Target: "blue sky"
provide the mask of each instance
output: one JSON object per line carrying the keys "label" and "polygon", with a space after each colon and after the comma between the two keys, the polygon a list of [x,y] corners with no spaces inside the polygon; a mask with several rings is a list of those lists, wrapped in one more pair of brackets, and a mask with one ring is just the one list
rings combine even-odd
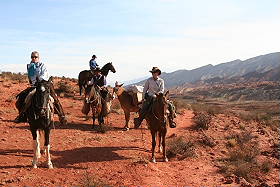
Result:
{"label": "blue sky", "polygon": [[88,69],[88,62],[92,54],[96,54],[99,65],[103,65],[111,60],[117,69],[117,74],[109,74],[108,81],[113,83],[116,79],[120,82],[149,75],[148,70],[155,66],[160,67],[163,71],[170,72],[180,69],[193,69],[210,63],[216,64],[237,59],[244,59],[263,54],[280,51],[280,23],[280,0],[274,0],[174,0],[47,0],[0,0],[0,8],[0,70],[4,71],[25,72],[26,65],[30,60],[30,52],[37,49],[41,54],[41,60],[46,63],[51,75],[76,77],[81,70]]}

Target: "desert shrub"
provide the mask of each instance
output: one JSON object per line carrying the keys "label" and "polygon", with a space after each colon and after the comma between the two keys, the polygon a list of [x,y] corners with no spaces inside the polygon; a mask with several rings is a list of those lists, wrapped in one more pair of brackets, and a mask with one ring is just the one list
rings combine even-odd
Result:
{"label": "desert shrub", "polygon": [[216,105],[210,104],[201,104],[195,103],[197,104],[191,104],[191,109],[195,112],[193,113],[198,113],[205,112],[211,115],[215,115],[223,113],[223,111],[221,107]]}
{"label": "desert shrub", "polygon": [[195,154],[195,148],[194,144],[190,141],[185,140],[183,137],[177,137],[172,139],[168,141],[167,142],[167,148],[166,153],[168,157],[176,157],[181,160],[181,159],[185,159],[185,158],[194,156]]}
{"label": "desert shrub", "polygon": [[62,95],[60,94],[62,93],[66,94],[64,95],[69,97],[72,96],[73,96],[75,92],[75,88],[74,88],[70,85],[66,83],[68,82],[63,81],[59,81],[57,84],[57,89],[56,87],[55,91],[58,95]]}
{"label": "desert shrub", "polygon": [[108,184],[97,177],[91,174],[87,171],[80,180],[79,185],[77,186],[86,187],[103,187],[108,186],[106,187],[110,186]]}
{"label": "desert shrub", "polygon": [[214,138],[204,133],[203,132],[202,136],[199,141],[200,144],[210,147],[212,147],[216,146],[216,142],[215,142]]}
{"label": "desert shrub", "polygon": [[223,160],[223,164],[219,170],[225,175],[229,175],[234,174],[239,177],[243,177],[245,179],[250,182],[258,177],[262,173],[267,173],[271,170],[272,166],[271,162],[266,161],[261,164],[258,162],[257,158],[260,154],[260,149],[258,143],[254,140],[254,136],[249,132],[244,132],[227,137],[229,142],[233,142],[228,145],[228,152],[227,157]]}
{"label": "desert shrub", "polygon": [[186,109],[190,109],[190,106],[186,100],[178,98],[176,98],[172,100],[175,107],[177,113],[181,113],[182,110]]}
{"label": "desert shrub", "polygon": [[192,119],[194,124],[193,128],[194,127],[196,129],[208,129],[210,125],[212,117],[212,116],[207,113],[202,112],[198,112],[197,114],[196,112]]}
{"label": "desert shrub", "polygon": [[8,80],[17,81],[21,83],[26,82],[28,81],[27,76],[27,74],[19,73],[3,72],[0,74],[1,78]]}
{"label": "desert shrub", "polygon": [[260,164],[260,168],[263,173],[268,173],[272,170],[273,166],[273,163],[271,161],[268,160],[264,161],[264,162]]}

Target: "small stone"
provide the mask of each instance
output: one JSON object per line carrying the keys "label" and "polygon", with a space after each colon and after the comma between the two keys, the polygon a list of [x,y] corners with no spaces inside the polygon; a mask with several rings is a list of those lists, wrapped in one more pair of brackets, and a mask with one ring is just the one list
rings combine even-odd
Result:
{"label": "small stone", "polygon": [[256,187],[271,187],[271,186],[264,182],[260,184],[255,186]]}
{"label": "small stone", "polygon": [[1,171],[1,173],[5,174],[9,174],[11,172],[7,171]]}

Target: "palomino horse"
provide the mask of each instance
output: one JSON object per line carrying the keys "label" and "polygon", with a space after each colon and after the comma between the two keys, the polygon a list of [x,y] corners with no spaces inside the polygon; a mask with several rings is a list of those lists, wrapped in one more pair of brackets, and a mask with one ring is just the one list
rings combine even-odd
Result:
{"label": "palomino horse", "polygon": [[130,112],[138,112],[140,109],[140,107],[136,105],[133,104],[133,99],[131,95],[126,91],[125,90],[122,86],[123,86],[123,84],[119,85],[116,81],[115,86],[113,90],[113,93],[117,93],[116,94],[119,100],[121,107],[123,110],[125,115],[125,119],[126,123],[124,127],[125,130],[129,130],[129,124],[130,116]]}
{"label": "palomino horse", "polygon": [[169,92],[168,90],[165,94],[161,93],[160,94],[156,94],[156,97],[153,102],[151,107],[151,111],[147,114],[145,118],[149,127],[152,137],[152,162],[156,162],[155,156],[156,138],[158,132],[159,144],[159,148],[160,148],[162,143],[162,148],[164,160],[167,163],[168,159],[166,155],[165,142],[167,131],[168,121],[167,116],[167,112],[168,104],[167,99]]}
{"label": "palomino horse", "polygon": [[[79,87],[80,95],[82,95],[82,88],[86,89],[87,82],[91,80],[93,76],[93,74],[91,70],[84,70],[79,73],[78,79],[78,83]],[[114,73],[116,72],[116,71],[113,65],[112,66],[112,62],[110,62],[106,64],[101,68],[101,74],[105,76],[107,76],[110,70],[111,71]]]}
{"label": "palomino horse", "polygon": [[37,168],[38,158],[42,157],[41,156],[40,151],[40,131],[43,131],[45,139],[44,146],[45,151],[47,159],[47,164],[49,169],[53,168],[50,155],[50,137],[51,125],[53,121],[53,106],[51,101],[50,92],[51,83],[48,81],[44,81],[45,80],[36,83],[36,87],[37,88],[32,91],[34,94],[31,99],[31,104],[29,108],[27,109],[26,114],[28,123],[29,123],[34,143],[34,152],[33,163],[32,161],[33,168]]}
{"label": "palomino horse", "polygon": [[92,110],[92,114],[93,124],[92,128],[95,128],[95,120],[97,117],[100,128],[104,123],[104,116],[105,118],[108,114],[110,110],[111,104],[112,99],[113,101],[113,97],[111,93],[107,90],[107,94],[104,99],[102,97],[100,91],[97,91],[98,88],[94,86],[88,86],[85,90],[85,102],[90,105],[90,107]]}

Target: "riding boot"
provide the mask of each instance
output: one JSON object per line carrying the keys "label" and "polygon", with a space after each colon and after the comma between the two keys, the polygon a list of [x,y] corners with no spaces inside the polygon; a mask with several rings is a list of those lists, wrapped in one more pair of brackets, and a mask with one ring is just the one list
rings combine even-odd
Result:
{"label": "riding boot", "polygon": [[138,118],[134,118],[134,128],[139,128],[147,113],[150,107],[152,99],[149,98],[145,100],[143,104],[143,106],[139,112],[139,116]]}
{"label": "riding boot", "polygon": [[169,123],[170,128],[176,128],[176,124],[172,117],[168,117]]}
{"label": "riding boot", "polygon": [[27,118],[25,112],[21,112],[15,119],[14,122],[16,123],[20,123],[27,122]]}
{"label": "riding boot", "polygon": [[134,118],[134,128],[136,128],[136,129],[140,127],[141,124],[145,117],[145,115],[140,113],[139,112],[139,117],[138,118]]}
{"label": "riding boot", "polygon": [[59,120],[61,125],[65,125],[67,124],[67,120],[64,113],[62,106],[60,103],[54,90],[53,84],[51,84],[50,90],[50,94],[54,100],[54,105],[55,113],[57,113],[59,117]]}

